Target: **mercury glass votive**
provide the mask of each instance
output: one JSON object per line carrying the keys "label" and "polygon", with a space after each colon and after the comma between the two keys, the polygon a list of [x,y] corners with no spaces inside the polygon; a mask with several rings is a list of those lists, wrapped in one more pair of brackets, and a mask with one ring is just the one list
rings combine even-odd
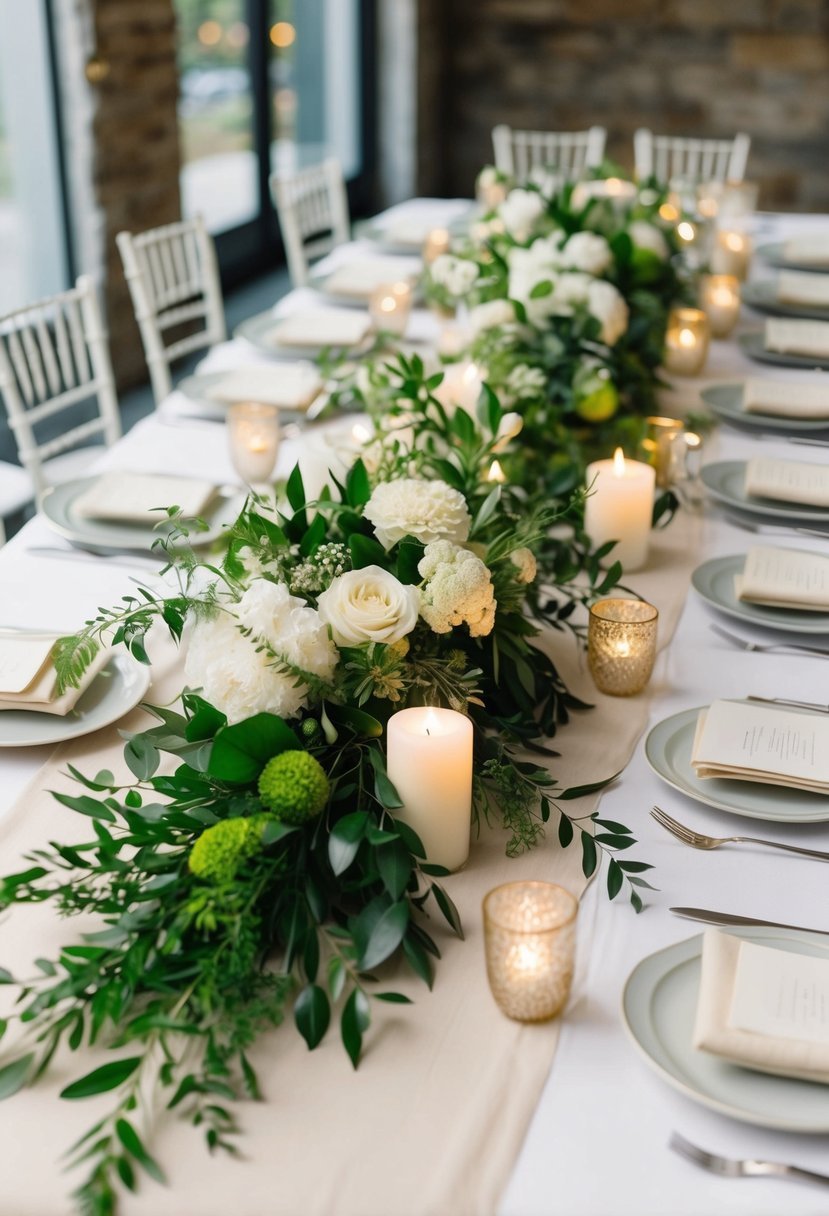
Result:
{"label": "mercury glass votive", "polygon": [[663,488],[669,484],[667,479],[669,466],[671,437],[682,432],[684,428],[683,422],[674,418],[655,416],[650,416],[645,419],[646,430],[640,442],[638,456],[642,461],[654,467],[655,471],[656,485]]}
{"label": "mercury glass votive", "polygon": [[609,598],[598,601],[590,608],[588,628],[588,666],[598,690],[610,695],[621,696],[635,695],[647,685],[655,663],[658,613],[657,609],[644,601],[620,598]]}
{"label": "mercury glass votive", "polygon": [[274,470],[278,453],[280,434],[278,406],[257,402],[235,402],[229,406],[227,413],[228,438],[231,458],[234,468],[243,481],[251,485],[266,483]]}
{"label": "mercury glass votive", "polygon": [[741,282],[746,280],[750,266],[752,251],[752,243],[749,235],[741,231],[723,229],[718,232],[711,256],[711,271],[716,274],[735,275]]}
{"label": "mercury glass votive", "polygon": [[739,279],[734,275],[726,274],[713,274],[701,277],[699,291],[700,305],[708,317],[712,336],[716,338],[728,337],[739,320],[741,299]]}
{"label": "mercury glass votive", "polygon": [[490,891],[483,900],[483,913],[487,976],[495,1001],[506,1016],[522,1022],[543,1022],[555,1017],[563,1008],[569,996],[573,973],[578,902],[570,892],[559,886],[542,881],[524,881],[504,884]]}
{"label": "mercury glass votive", "polygon": [[705,364],[708,352],[710,328],[707,316],[701,309],[682,307],[672,309],[669,315],[665,341],[665,353],[664,366],[668,371],[678,375],[693,376],[701,372]]}
{"label": "mercury glass votive", "polygon": [[394,283],[380,284],[372,293],[369,300],[369,314],[373,323],[378,331],[389,333],[400,336],[405,332],[412,305],[412,289],[409,283],[402,281]]}

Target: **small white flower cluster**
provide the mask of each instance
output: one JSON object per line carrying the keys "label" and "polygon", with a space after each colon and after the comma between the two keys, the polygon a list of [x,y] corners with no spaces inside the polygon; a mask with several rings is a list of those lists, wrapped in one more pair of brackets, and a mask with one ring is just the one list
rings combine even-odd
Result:
{"label": "small white flower cluster", "polygon": [[319,546],[312,556],[305,559],[291,572],[290,579],[291,590],[296,594],[313,594],[321,591],[331,583],[333,579],[347,571],[350,566],[350,556],[347,547],[340,543],[326,543]]}
{"label": "small white flower cluster", "polygon": [[463,495],[441,480],[428,481],[412,478],[405,478],[379,484],[373,491],[362,513],[373,525],[378,539],[387,551],[406,536],[412,536],[425,543],[446,538],[461,544],[467,539],[471,525],[471,518]]}
{"label": "small white flower cluster", "polygon": [[430,275],[434,284],[445,289],[449,295],[458,298],[464,297],[473,287],[479,276],[479,268],[477,264],[469,259],[461,258],[451,254],[441,254],[432,263],[430,269]]}
{"label": "small white flower cluster", "polygon": [[487,636],[493,629],[495,619],[496,603],[489,569],[482,560],[470,551],[448,541],[440,540],[426,545],[423,557],[418,565],[418,571],[425,582],[420,593],[420,614],[434,632],[441,634],[450,632],[453,627],[466,624],[472,637]]}
{"label": "small white flower cluster", "polygon": [[544,393],[546,382],[546,375],[542,369],[533,367],[526,364],[517,364],[509,372],[500,391],[501,404],[505,405],[538,397]]}

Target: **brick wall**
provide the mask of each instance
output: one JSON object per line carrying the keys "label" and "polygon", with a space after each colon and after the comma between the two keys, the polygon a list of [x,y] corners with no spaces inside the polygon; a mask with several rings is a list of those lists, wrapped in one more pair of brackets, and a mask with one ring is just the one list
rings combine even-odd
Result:
{"label": "brick wall", "polygon": [[437,49],[434,36],[434,0],[421,0],[421,57],[428,56],[420,71],[421,110],[432,117],[421,125],[420,190],[468,195],[478,168],[492,158],[490,130],[498,121],[538,129],[580,129],[596,122],[609,130],[608,155],[632,168],[632,134],[639,125],[672,134],[726,136],[743,129],[753,137],[747,176],[760,182],[762,207],[829,211],[829,0],[443,0],[441,19],[445,27]]}

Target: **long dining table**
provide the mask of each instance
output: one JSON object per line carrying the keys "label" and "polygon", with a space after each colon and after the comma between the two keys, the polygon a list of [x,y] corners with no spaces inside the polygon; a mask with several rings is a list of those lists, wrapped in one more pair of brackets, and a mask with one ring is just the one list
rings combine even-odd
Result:
{"label": "long dining table", "polygon": [[[688,585],[693,567],[710,558],[744,553],[758,538],[708,501],[700,501],[658,536],[649,568],[629,580],[635,591],[670,582],[678,603],[647,694],[638,699],[642,731],[622,775],[600,798],[602,816],[630,824],[637,838],[636,856],[654,863],[654,885],[641,916],[621,902],[608,903],[603,874],[587,886],[580,901],[576,979],[546,1080],[538,1076],[536,1109],[517,1114],[520,1137],[501,1154],[506,1164],[487,1190],[450,1191],[432,1187],[426,1199],[390,1190],[385,1208],[375,1199],[362,1206],[359,1191],[343,1182],[339,1198],[312,1203],[311,1194],[326,1171],[324,1142],[311,1149],[314,1130],[308,1127],[309,1153],[320,1179],[308,1178],[308,1203],[295,1212],[451,1216],[655,1216],[704,1216],[723,1211],[754,1216],[819,1216],[829,1201],[820,1188],[768,1179],[738,1180],[710,1175],[669,1151],[668,1136],[675,1129],[696,1143],[731,1156],[765,1157],[826,1170],[826,1137],[753,1126],[719,1113],[654,1074],[627,1035],[619,1007],[628,974],[644,957],[696,935],[699,928],[669,913],[673,905],[690,905],[829,930],[823,897],[829,873],[825,862],[742,846],[699,852],[670,837],[648,814],[654,804],[702,831],[725,836],[746,830],[746,821],[693,801],[666,785],[649,767],[642,747],[647,730],[673,714],[720,699],[756,695],[827,703],[828,664],[816,655],[742,650],[712,631],[713,623],[729,624]],[[38,514],[0,552],[0,603],[4,627],[68,628],[131,591],[135,578],[155,577],[129,555],[105,557],[74,549]],[[184,395],[177,392],[100,457],[99,469],[195,474],[226,484],[236,481],[223,426],[197,417]],[[753,377],[809,376],[750,362],[733,338],[714,343],[704,377],[673,381],[662,404],[671,413],[702,409],[699,393],[707,384]],[[52,746],[0,751],[0,863],[4,871],[17,867],[2,828],[25,808],[26,792],[53,758]],[[825,451],[790,444],[785,435],[720,425],[704,436],[704,460],[743,460],[757,454],[823,462]],[[3,1216],[66,1211],[53,1197],[66,1188],[63,1178],[56,1188],[37,1176],[59,1157],[59,1143],[38,1162],[15,1122],[16,1098],[0,1107],[6,1156],[12,1146],[29,1168],[30,1203],[0,1202]],[[158,1206],[158,1191],[145,1189],[123,1211],[213,1215],[208,1201],[183,1187]],[[814,848],[829,848],[829,831],[824,823],[750,823],[751,833]],[[757,240],[777,240],[829,224],[821,218],[762,214],[754,219]],[[206,356],[203,370],[218,370],[263,358],[243,338],[235,338]],[[467,1170],[485,1169],[487,1151],[498,1157],[501,1112],[492,1109]],[[618,707],[599,697],[592,726],[597,768]],[[436,319],[425,310],[416,310],[408,337],[427,346],[436,339]],[[303,452],[308,432],[298,431],[284,439],[277,471],[283,475]],[[761,644],[801,640],[732,620],[732,631]],[[777,546],[829,552],[822,540],[783,533],[767,540]],[[300,310],[320,298],[306,289],[292,292],[275,306],[279,314]],[[522,1070],[521,1053],[543,1029],[528,1026],[515,1041],[514,1072]],[[584,661],[572,639],[565,639],[575,677],[589,690]],[[335,262],[364,257],[369,243],[361,239],[337,251]],[[210,1170],[234,1171],[234,1186],[244,1193],[247,1165],[211,1163]],[[761,318],[744,309],[738,332],[760,328]],[[336,1085],[359,1087],[360,1074],[338,1072]],[[829,653],[829,635],[809,635],[808,643]],[[0,1170],[4,1194],[15,1163],[9,1160]],[[94,767],[95,736],[87,740],[88,768]],[[273,1157],[274,1193],[280,1188],[280,1163]],[[261,1213],[287,1210],[262,1198]],[[387,1069],[394,1070],[394,1046],[387,1040]],[[556,743],[566,754],[567,728]],[[480,936],[462,948],[480,951]],[[757,260],[754,275],[772,273]],[[470,1127],[482,1121],[469,1109]]]}

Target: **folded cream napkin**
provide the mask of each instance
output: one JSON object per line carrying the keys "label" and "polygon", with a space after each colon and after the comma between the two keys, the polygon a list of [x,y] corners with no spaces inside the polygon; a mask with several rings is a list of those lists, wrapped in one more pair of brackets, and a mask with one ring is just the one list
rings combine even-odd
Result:
{"label": "folded cream napkin", "polygon": [[825,357],[829,356],[829,321],[803,320],[791,320],[779,318],[768,318],[765,325],[765,349],[771,352],[794,354],[808,356]]}
{"label": "folded cream napkin", "polygon": [[756,1071],[829,1084],[829,960],[761,945],[710,928],[704,932],[700,984],[692,1039],[693,1047]]}
{"label": "folded cream napkin", "polygon": [[194,518],[204,511],[216,491],[215,485],[207,480],[165,475],[132,473],[119,471],[102,474],[73,501],[73,513],[79,517],[117,522],[155,525],[164,519],[164,508],[177,505],[185,517]]}
{"label": "folded cream napkin", "polygon": [[823,465],[765,457],[754,457],[746,463],[745,492],[750,497],[820,507],[829,507],[829,465]]}
{"label": "folded cream napkin", "polygon": [[86,670],[78,688],[67,689],[60,697],[56,696],[56,674],[52,661],[52,652],[60,635],[52,633],[0,632],[0,710],[23,710],[64,716],[72,710],[80,697],[111,657],[111,651],[105,648],[100,649],[93,662]]}
{"label": "folded cream napkin", "polygon": [[739,701],[715,701],[706,709],[700,709],[689,763],[698,778],[734,779],[829,794],[829,716]]}
{"label": "folded cream napkin", "polygon": [[745,382],[742,405],[744,412],[776,416],[809,419],[829,419],[829,376],[825,384],[757,379],[751,378]]}
{"label": "folded cream napkin", "polygon": [[242,367],[224,374],[220,381],[208,391],[207,396],[222,403],[253,402],[268,404],[287,409],[306,409],[318,394],[322,386],[322,379],[317,369],[310,362],[300,361],[294,363],[286,362],[278,365]]}
{"label": "folded cream napkin", "polygon": [[777,298],[782,303],[812,305],[818,307],[829,307],[829,275],[795,271],[780,273],[777,283]]}
{"label": "folded cream napkin", "polygon": [[427,217],[403,216],[396,219],[392,219],[382,227],[383,234],[386,238],[404,246],[420,249],[425,242],[431,231],[442,225],[430,221]]}
{"label": "folded cream napkin", "polygon": [[278,320],[271,334],[271,340],[276,347],[350,347],[359,344],[369,332],[371,323],[367,313],[350,308],[326,307],[292,314]]}
{"label": "folded cream napkin", "polygon": [[775,607],[820,611],[829,611],[829,557],[796,550],[760,546],[749,549],[742,574],[735,575],[735,590],[739,600]]}
{"label": "folded cream napkin", "polygon": [[412,281],[419,273],[422,265],[420,259],[409,257],[370,257],[348,262],[337,268],[326,278],[325,285],[327,291],[360,299],[367,299],[379,285],[401,281]]}
{"label": "folded cream napkin", "polygon": [[783,248],[783,255],[786,260],[794,264],[813,265],[826,265],[829,269],[829,232],[793,238],[785,242]]}

